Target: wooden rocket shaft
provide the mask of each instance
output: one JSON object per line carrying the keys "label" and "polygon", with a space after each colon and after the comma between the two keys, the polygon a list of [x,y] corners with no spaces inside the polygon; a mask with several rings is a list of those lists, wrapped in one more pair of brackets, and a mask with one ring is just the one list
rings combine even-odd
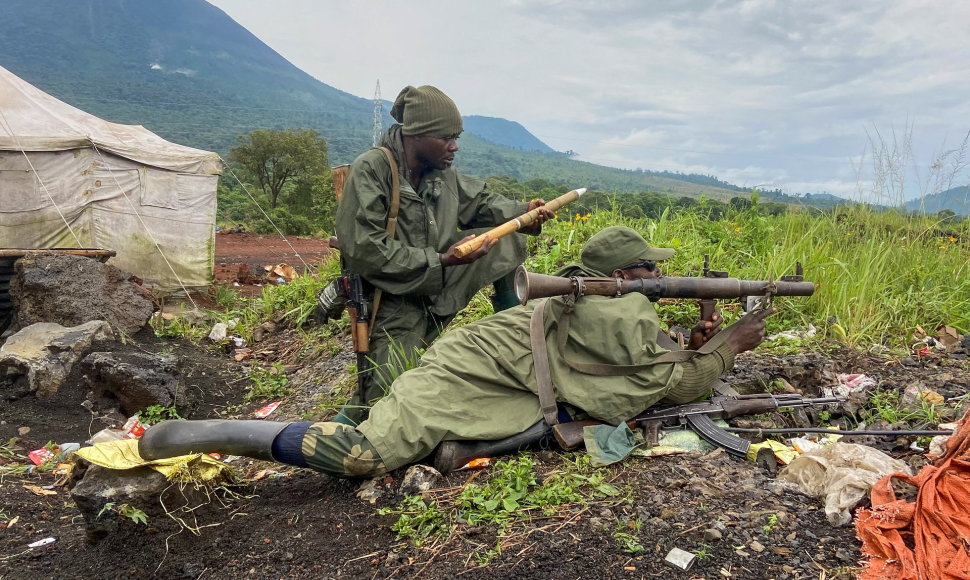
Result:
{"label": "wooden rocket shaft", "polygon": [[484,243],[485,237],[495,240],[534,224],[538,217],[541,208],[554,212],[576,200],[587,191],[587,188],[579,188],[566,193],[541,206],[490,230],[456,247],[454,252],[455,256],[462,258],[475,251]]}

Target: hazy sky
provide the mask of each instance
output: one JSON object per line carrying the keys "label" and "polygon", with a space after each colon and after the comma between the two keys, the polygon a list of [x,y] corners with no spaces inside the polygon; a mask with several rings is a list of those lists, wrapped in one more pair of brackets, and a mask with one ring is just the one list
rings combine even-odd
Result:
{"label": "hazy sky", "polygon": [[[873,159],[900,159],[900,155],[872,155],[872,142],[906,153],[910,141],[913,157],[904,164],[906,193],[895,198],[912,198],[960,168],[962,162],[955,153],[932,166],[944,152],[961,149],[970,126],[970,2],[917,0],[681,0],[677,1],[617,0],[373,0],[369,1],[279,0],[209,0],[287,59],[321,81],[361,97],[371,98],[379,79],[383,98],[391,101],[404,85],[434,84],[451,96],[464,114],[502,117],[517,121],[556,150],[576,150],[581,159],[609,166],[712,174],[741,186],[778,187],[789,193],[824,192],[872,199]],[[968,176],[960,170],[951,185],[966,185]]]}

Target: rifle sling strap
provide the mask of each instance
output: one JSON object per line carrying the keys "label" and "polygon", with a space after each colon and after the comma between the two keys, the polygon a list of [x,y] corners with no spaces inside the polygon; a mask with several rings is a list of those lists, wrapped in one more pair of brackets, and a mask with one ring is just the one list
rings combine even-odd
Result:
{"label": "rifle sling strap", "polygon": [[540,300],[533,312],[530,321],[530,339],[533,355],[538,394],[542,413],[545,421],[548,425],[553,426],[558,424],[558,409],[555,391],[551,376],[548,354],[545,337],[545,330],[543,322],[543,313],[548,300]]}
{"label": "rifle sling strap", "polygon": [[[398,166],[391,151],[385,147],[374,147],[383,152],[390,166],[392,178],[391,198],[386,227],[387,236],[392,239],[395,237],[397,221],[400,203],[400,178]],[[370,320],[368,330],[368,335],[372,334],[380,304],[382,295],[382,289],[376,288],[374,294]]]}
{"label": "rifle sling strap", "polygon": [[557,345],[559,355],[568,366],[580,373],[601,376],[628,376],[647,369],[652,366],[659,364],[685,362],[701,354],[708,354],[720,347],[734,331],[739,323],[733,324],[720,332],[700,348],[696,350],[678,350],[665,353],[655,357],[651,360],[644,363],[632,365],[617,365],[601,363],[582,363],[571,361],[566,357],[565,351],[571,319],[571,312],[566,308],[559,322],[557,330]]}

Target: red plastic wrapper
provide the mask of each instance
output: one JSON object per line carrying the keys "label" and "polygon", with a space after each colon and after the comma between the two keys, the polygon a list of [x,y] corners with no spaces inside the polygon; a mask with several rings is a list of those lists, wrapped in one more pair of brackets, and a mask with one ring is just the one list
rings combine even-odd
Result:
{"label": "red plastic wrapper", "polygon": [[42,447],[29,452],[28,457],[35,465],[41,465],[54,458],[55,454],[47,448]]}
{"label": "red plastic wrapper", "polygon": [[266,405],[258,410],[254,412],[253,417],[261,419],[266,417],[276,410],[281,403],[281,401],[277,401]]}
{"label": "red plastic wrapper", "polygon": [[123,438],[130,439],[140,438],[145,433],[145,428],[136,415],[130,418],[129,418],[123,428],[124,434]]}

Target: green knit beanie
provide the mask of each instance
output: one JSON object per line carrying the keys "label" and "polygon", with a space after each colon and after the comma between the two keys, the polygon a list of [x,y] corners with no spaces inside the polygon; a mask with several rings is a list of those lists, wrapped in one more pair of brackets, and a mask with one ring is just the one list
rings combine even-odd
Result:
{"label": "green knit beanie", "polygon": [[448,96],[433,86],[427,85],[419,87],[407,86],[398,95],[391,110],[391,116],[402,125],[403,134],[409,136],[422,136],[447,137],[460,134],[463,130],[462,117],[455,104]]}
{"label": "green knit beanie", "polygon": [[595,234],[589,239],[581,251],[580,258],[583,265],[587,268],[598,272],[605,276],[610,276],[614,270],[621,269],[632,264],[646,260],[655,261],[665,260],[674,255],[675,249],[651,247],[643,237],[633,229],[622,226],[610,226]]}

